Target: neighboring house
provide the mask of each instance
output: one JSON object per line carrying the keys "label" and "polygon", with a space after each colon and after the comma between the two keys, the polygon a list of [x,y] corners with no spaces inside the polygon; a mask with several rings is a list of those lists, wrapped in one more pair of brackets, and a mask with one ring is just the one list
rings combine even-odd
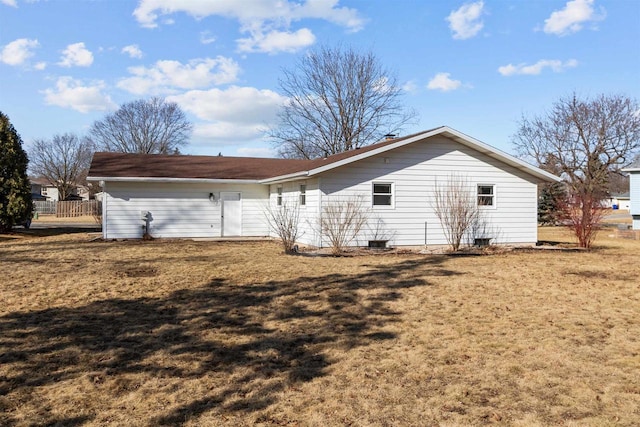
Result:
{"label": "neighboring house", "polygon": [[628,191],[627,193],[617,194],[611,194],[610,199],[607,200],[607,205],[613,209],[630,210],[630,194]]}
{"label": "neighboring house", "polygon": [[453,174],[463,177],[472,185],[487,223],[484,234],[478,237],[502,244],[534,244],[537,240],[537,183],[560,181],[557,177],[448,127],[440,127],[408,136],[384,141],[358,149],[315,160],[101,153],[94,154],[88,180],[100,182],[103,190],[103,235],[105,239],[142,237],[147,211],[150,234],[155,237],[214,237],[271,235],[265,213],[268,208],[277,209],[279,205],[295,203],[299,205],[301,234],[299,243],[322,247],[327,245],[318,232],[317,225],[325,207],[337,201],[360,198],[371,211],[371,221],[352,244],[365,247],[370,240],[387,240],[394,246],[442,245],[447,243],[439,220],[433,210],[433,195],[436,183],[444,183]]}
{"label": "neighboring house", "polygon": [[[47,180],[47,179],[39,177],[39,178],[30,177],[32,195],[38,194],[40,197],[33,196],[35,200],[59,201],[58,189]],[[79,185],[72,191],[72,196],[69,198],[76,200],[89,200],[89,191],[85,186]]]}
{"label": "neighboring house", "polygon": [[30,182],[31,190],[32,201],[45,201],[47,200],[46,196],[42,195],[42,184],[38,182],[36,182],[36,179],[29,177]]}
{"label": "neighboring house", "polygon": [[635,230],[640,230],[640,159],[621,171],[629,173],[630,177],[630,206],[629,210],[632,217],[632,228]]}

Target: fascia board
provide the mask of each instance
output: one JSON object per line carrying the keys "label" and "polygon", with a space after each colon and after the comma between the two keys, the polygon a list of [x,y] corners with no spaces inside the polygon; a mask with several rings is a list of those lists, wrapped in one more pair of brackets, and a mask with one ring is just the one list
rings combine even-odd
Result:
{"label": "fascia board", "polygon": [[87,181],[123,182],[134,182],[138,183],[142,182],[163,183],[200,183],[223,184],[259,184],[260,180],[219,179],[193,178],[169,178],[147,177],[109,177],[87,176]]}
{"label": "fascia board", "polygon": [[453,139],[462,144],[471,147],[477,151],[510,165],[533,176],[540,178],[546,181],[555,182],[561,182],[562,178],[534,166],[528,163],[514,157],[500,150],[453,129],[445,127],[441,133],[450,135]]}
{"label": "fascia board", "polygon": [[275,184],[306,177],[308,176],[309,172],[307,171],[296,172],[291,174],[283,175],[265,179],[258,181],[259,183],[264,184]]}
{"label": "fascia board", "polygon": [[309,176],[315,175],[339,167],[373,156],[392,150],[435,135],[440,134],[443,128],[439,128],[432,131],[426,132],[396,143],[387,145],[374,150],[368,151],[359,155],[354,156],[313,169],[309,171]]}

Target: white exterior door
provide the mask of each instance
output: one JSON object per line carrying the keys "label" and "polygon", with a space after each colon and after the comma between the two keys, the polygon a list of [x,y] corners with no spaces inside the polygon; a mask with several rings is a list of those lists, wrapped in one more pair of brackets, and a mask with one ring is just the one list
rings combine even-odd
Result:
{"label": "white exterior door", "polygon": [[221,195],[222,206],[221,211],[222,235],[226,237],[231,236],[241,236],[242,232],[241,223],[242,214],[241,197],[241,193],[237,192],[223,192]]}

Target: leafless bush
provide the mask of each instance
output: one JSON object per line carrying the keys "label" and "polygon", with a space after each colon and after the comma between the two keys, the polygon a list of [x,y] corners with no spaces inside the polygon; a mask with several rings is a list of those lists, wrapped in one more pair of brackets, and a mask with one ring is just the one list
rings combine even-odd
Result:
{"label": "leafless bush", "polygon": [[268,205],[265,210],[267,221],[271,230],[278,235],[281,240],[285,253],[295,253],[295,243],[299,236],[299,228],[300,210],[298,204],[294,202],[290,202],[283,200],[282,205],[278,206]]}
{"label": "leafless bush", "polygon": [[432,206],[436,215],[440,221],[447,241],[453,251],[459,250],[462,241],[465,235],[474,230],[481,222],[481,213],[477,205],[476,198],[477,196],[473,186],[469,184],[466,178],[454,174],[449,176],[447,182],[443,183],[436,182],[434,190],[434,195]]}
{"label": "leafless bush", "polygon": [[358,235],[367,222],[369,217],[369,211],[365,206],[362,197],[355,196],[344,200],[339,200],[331,201],[323,205],[320,226],[321,235],[327,239],[331,246],[333,254],[338,254],[342,252],[346,246],[354,240]]}
{"label": "leafless bush", "polygon": [[558,205],[561,222],[567,226],[575,235],[578,241],[579,246],[583,248],[591,248],[598,231],[602,228],[602,221],[605,214],[605,210],[600,199],[589,194],[578,194],[562,199]]}

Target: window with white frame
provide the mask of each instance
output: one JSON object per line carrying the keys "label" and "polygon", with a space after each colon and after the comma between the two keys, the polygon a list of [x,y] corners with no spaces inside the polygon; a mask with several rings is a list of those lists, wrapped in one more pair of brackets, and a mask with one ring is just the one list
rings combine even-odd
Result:
{"label": "window with white frame", "polygon": [[282,186],[278,186],[277,189],[277,196],[276,198],[277,202],[277,206],[282,206],[283,194],[283,190]]}
{"label": "window with white frame", "polygon": [[483,207],[495,207],[495,185],[482,184],[478,184],[477,189],[477,202],[478,206]]}
{"label": "window with white frame", "polygon": [[299,189],[300,194],[299,195],[299,205],[301,206],[305,206],[306,204],[306,184],[300,184]]}
{"label": "window with white frame", "polygon": [[379,183],[373,182],[372,195],[373,206],[393,206],[393,187],[392,183]]}

